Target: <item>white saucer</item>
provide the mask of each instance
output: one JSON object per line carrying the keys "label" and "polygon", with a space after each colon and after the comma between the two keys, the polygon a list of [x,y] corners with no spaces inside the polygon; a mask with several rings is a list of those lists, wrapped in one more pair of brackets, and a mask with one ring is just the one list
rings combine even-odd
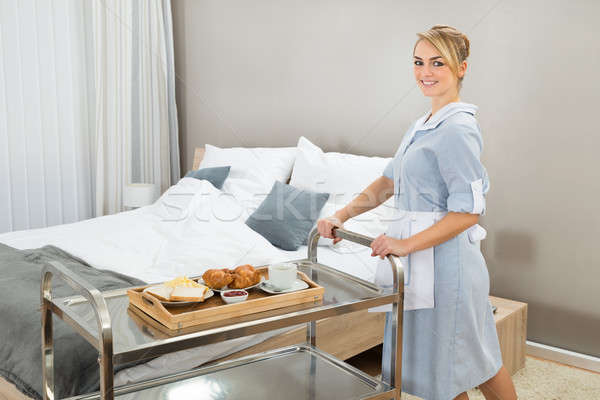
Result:
{"label": "white saucer", "polygon": [[309,287],[308,283],[302,280],[296,279],[291,287],[287,289],[283,290],[278,290],[270,286],[269,280],[264,281],[260,284],[259,288],[264,291],[271,294],[276,294],[292,292],[304,289]]}

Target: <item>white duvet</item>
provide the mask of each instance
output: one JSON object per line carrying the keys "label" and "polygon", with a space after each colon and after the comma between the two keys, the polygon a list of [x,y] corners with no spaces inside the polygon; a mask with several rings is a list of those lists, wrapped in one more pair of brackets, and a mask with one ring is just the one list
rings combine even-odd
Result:
{"label": "white duvet", "polygon": [[[105,269],[136,277],[147,282],[161,282],[181,275],[192,276],[201,275],[206,269],[218,267],[234,267],[241,264],[263,265],[275,262],[306,258],[306,246],[294,252],[279,250],[243,223],[261,201],[241,189],[224,193],[205,180],[183,178],[163,194],[153,205],[134,210],[60,226],[1,234],[0,242],[19,249],[35,248],[51,244],[85,260],[96,268]],[[120,371],[114,380],[117,385],[183,371],[255,344],[282,331],[275,331],[165,355],[144,364]],[[370,256],[370,250],[342,241],[338,245],[318,248],[318,261],[367,280],[373,280],[376,262]],[[362,231],[373,236],[379,232]],[[357,224],[354,230],[361,230]]]}

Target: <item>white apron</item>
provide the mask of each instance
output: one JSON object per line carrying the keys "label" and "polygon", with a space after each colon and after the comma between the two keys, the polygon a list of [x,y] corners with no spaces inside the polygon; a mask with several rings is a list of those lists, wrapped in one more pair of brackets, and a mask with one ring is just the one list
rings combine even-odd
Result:
{"label": "white apron", "polygon": [[[430,247],[413,253],[408,256],[398,258],[404,270],[404,310],[410,310],[434,307],[434,248]],[[447,214],[443,212],[422,212],[399,210],[397,216],[387,229],[386,235],[398,239],[405,239],[418,233],[430,227],[443,218]],[[393,289],[393,273],[388,259],[386,258],[378,262],[375,278],[375,284],[385,289]],[[385,305],[370,309],[370,311],[391,312],[391,305]]]}
{"label": "white apron", "polygon": [[[426,249],[414,252],[405,257],[398,258],[404,270],[404,310],[435,308],[434,291],[434,270],[435,266],[434,253],[434,246]],[[397,216],[387,229],[385,235],[398,239],[406,239],[430,227],[442,219],[448,213],[444,212],[424,212],[399,210]],[[374,283],[384,289],[393,289],[393,274],[389,259],[379,260],[376,271]],[[486,230],[476,223],[466,231],[470,241],[474,243],[484,239],[486,235]],[[391,312],[391,304],[368,309],[372,312]]]}

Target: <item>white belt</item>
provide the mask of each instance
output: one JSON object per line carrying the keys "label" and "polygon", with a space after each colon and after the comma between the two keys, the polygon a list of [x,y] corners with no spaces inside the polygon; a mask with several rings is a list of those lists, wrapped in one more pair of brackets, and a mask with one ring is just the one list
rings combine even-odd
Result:
{"label": "white belt", "polygon": [[[400,257],[400,261],[404,269],[404,310],[434,308],[434,246],[426,249],[414,252],[406,257]],[[445,216],[447,212],[423,212],[399,210],[397,215],[388,228],[386,235],[396,238],[405,239],[414,235],[432,226]],[[391,267],[387,258],[378,262],[375,278],[375,284],[384,288],[393,288],[393,276]],[[486,230],[477,224],[468,229],[468,235],[471,242],[482,240],[486,234]],[[391,305],[385,305],[368,310],[371,311],[391,311]]]}

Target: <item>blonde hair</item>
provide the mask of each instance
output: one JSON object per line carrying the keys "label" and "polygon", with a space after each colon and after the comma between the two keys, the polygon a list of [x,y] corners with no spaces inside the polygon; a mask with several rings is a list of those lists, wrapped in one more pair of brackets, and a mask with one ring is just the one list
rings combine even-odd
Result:
{"label": "blonde hair", "polygon": [[[426,40],[434,46],[445,60],[453,72],[458,76],[458,66],[467,59],[470,53],[470,43],[467,36],[453,27],[444,25],[435,25],[426,32],[416,33],[419,38],[415,44],[415,49],[420,40]],[[462,85],[463,77],[459,77],[459,89]]]}

